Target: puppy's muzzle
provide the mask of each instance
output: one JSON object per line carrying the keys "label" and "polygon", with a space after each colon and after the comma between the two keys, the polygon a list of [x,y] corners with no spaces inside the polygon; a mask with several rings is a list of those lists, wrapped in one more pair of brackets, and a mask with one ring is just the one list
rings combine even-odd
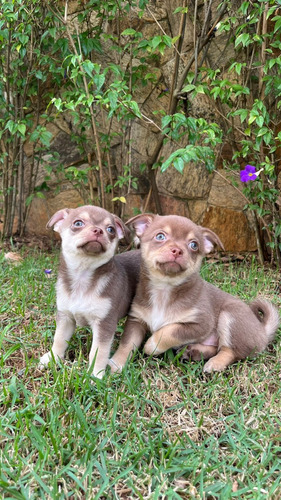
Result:
{"label": "puppy's muzzle", "polygon": [[183,257],[183,250],[175,245],[166,249],[159,258],[157,264],[162,273],[169,275],[174,275],[179,273],[185,270],[185,263]]}
{"label": "puppy's muzzle", "polygon": [[96,226],[96,227],[91,228],[90,233],[88,237],[86,242],[79,248],[81,248],[87,253],[94,254],[98,254],[106,251],[106,242],[104,238],[104,233],[103,229],[100,228]]}

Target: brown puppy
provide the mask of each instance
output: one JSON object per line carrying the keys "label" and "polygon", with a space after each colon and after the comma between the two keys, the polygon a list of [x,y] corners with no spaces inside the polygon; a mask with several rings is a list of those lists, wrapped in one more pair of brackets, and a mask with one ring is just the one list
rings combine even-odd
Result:
{"label": "brown puppy", "polygon": [[63,359],[70,339],[74,332],[76,325],[92,327],[93,339],[89,359],[89,363],[95,376],[102,377],[108,361],[111,346],[119,319],[126,316],[134,294],[139,275],[140,259],[140,251],[133,251],[114,256],[119,240],[128,236],[129,231],[118,217],[101,208],[93,206],[83,206],[75,209],[66,209],[56,212],[48,223],[47,227],[54,226],[54,230],[60,233],[62,240],[61,258],[57,284],[57,326],[51,351],[43,355],[40,360],[40,367],[47,365],[52,357]]}
{"label": "brown puppy", "polygon": [[279,315],[274,306],[265,300],[256,299],[250,305],[204,281],[199,274],[202,258],[211,251],[215,244],[223,246],[218,236],[209,229],[198,226],[185,217],[175,216],[156,216],[149,214],[143,214],[135,217],[128,222],[134,229],[141,242],[142,263],[139,285],[128,318],[125,330],[118,349],[111,361],[112,370],[120,370],[131,352],[141,344],[148,329],[152,334],[145,344],[144,350],[147,355],[162,353],[168,349],[188,345],[188,356],[194,359],[209,359],[204,368],[205,372],[222,371],[231,363],[265,349],[274,336],[279,324]]}

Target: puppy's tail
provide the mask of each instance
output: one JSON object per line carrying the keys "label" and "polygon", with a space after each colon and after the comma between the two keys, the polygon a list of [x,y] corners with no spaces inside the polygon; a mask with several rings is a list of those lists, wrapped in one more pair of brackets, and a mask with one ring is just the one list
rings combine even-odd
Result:
{"label": "puppy's tail", "polygon": [[279,326],[280,322],[279,314],[277,308],[267,301],[260,298],[258,298],[249,304],[249,306],[253,312],[257,317],[264,327],[267,337],[269,344],[273,340],[276,332]]}

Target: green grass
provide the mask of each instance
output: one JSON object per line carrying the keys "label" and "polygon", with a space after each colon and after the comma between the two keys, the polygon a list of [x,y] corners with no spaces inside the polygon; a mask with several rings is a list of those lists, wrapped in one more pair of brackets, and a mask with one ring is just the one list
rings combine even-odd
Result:
{"label": "green grass", "polygon": [[[37,369],[38,359],[51,345],[54,332],[55,308],[55,285],[58,254],[43,254],[29,249],[23,251],[23,262],[17,266],[5,261],[3,253],[0,258],[1,270],[0,399],[0,498],[15,499],[200,499],[279,499],[281,495],[280,477],[281,469],[281,436],[280,331],[274,344],[257,358],[235,364],[222,373],[209,376],[202,373],[202,362],[184,363],[170,351],[161,358],[147,358],[139,351],[121,374],[107,376],[93,383],[87,372],[87,357],[92,336],[84,329],[79,329],[71,342],[66,363],[43,372]],[[260,293],[280,306],[279,288],[280,276],[276,271],[260,269],[254,260],[230,266],[206,262],[202,270],[204,278],[247,301]],[[52,278],[46,279],[44,268],[53,268]]]}

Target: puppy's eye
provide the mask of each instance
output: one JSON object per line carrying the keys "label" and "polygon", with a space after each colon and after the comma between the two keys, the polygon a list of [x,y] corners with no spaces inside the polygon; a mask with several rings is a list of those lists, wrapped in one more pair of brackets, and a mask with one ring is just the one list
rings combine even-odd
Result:
{"label": "puppy's eye", "polygon": [[83,221],[81,220],[77,220],[73,222],[73,226],[77,228],[82,227],[85,225]]}
{"label": "puppy's eye", "polygon": [[166,235],[164,233],[160,232],[161,233],[156,234],[155,239],[158,241],[162,241],[166,240]]}
{"label": "puppy's eye", "polygon": [[199,247],[198,246],[197,242],[195,241],[191,241],[188,245],[191,250],[195,252],[196,251],[197,251]]}
{"label": "puppy's eye", "polygon": [[111,235],[115,234],[115,230],[112,226],[108,226],[107,228],[107,232],[110,234],[113,234]]}

